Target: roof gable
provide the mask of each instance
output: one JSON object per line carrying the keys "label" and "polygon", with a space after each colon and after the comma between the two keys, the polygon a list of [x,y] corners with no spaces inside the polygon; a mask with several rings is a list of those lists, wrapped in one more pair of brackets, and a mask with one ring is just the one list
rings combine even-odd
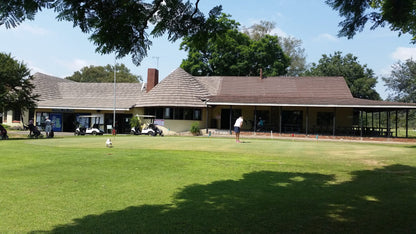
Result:
{"label": "roof gable", "polygon": [[201,107],[205,106],[202,100],[205,97],[209,95],[208,91],[203,84],[202,84],[194,77],[185,71],[181,68],[178,68],[175,70],[165,78],[151,90],[140,98],[136,104],[136,106],[180,106],[197,107]]}

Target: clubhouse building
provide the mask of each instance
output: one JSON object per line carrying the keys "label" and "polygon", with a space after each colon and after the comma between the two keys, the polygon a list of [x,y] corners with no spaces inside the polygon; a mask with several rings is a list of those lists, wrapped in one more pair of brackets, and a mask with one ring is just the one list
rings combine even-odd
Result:
{"label": "clubhouse building", "polygon": [[[235,120],[240,116],[244,116],[243,131],[306,134],[389,137],[397,137],[398,115],[403,116],[408,134],[408,112],[416,109],[416,104],[359,99],[353,97],[343,77],[279,77],[213,76],[193,76],[179,67],[160,82],[157,69],[148,69],[147,83],[80,83],[39,73],[34,74],[35,92],[41,96],[36,109],[23,114],[18,110],[3,113],[3,123],[10,125],[24,125],[31,119],[41,128],[47,116],[54,121],[54,131],[73,132],[79,122],[79,116],[87,115],[98,117],[93,120],[104,132],[111,132],[115,112],[116,128],[117,133],[130,133],[129,121],[135,115],[154,116],[154,121],[168,134],[172,134],[189,131],[191,125],[196,121],[204,132],[215,131],[231,132]],[[265,123],[260,128],[257,124],[260,118]]]}

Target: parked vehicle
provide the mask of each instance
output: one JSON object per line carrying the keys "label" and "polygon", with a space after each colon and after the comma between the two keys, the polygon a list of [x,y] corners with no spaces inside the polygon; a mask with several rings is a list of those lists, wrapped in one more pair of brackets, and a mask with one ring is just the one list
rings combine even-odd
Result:
{"label": "parked vehicle", "polygon": [[84,115],[86,116],[81,116],[77,117],[81,120],[83,119],[85,120],[81,122],[93,124],[89,127],[82,126],[81,123],[76,129],[74,133],[74,135],[78,135],[76,136],[89,134],[96,135],[103,135],[104,133],[105,132],[101,129],[99,127],[100,120],[101,116],[95,115]]}
{"label": "parked vehicle", "polygon": [[156,124],[150,123],[152,124],[150,124],[142,129],[141,134],[146,135],[156,136],[158,135],[163,136],[163,131],[158,128]]}
{"label": "parked vehicle", "polygon": [[163,136],[163,131],[158,128],[156,124],[154,124],[154,122],[155,116],[151,115],[137,115],[138,118],[140,118],[142,123],[143,123],[141,127],[132,127],[131,130],[131,134],[136,135],[145,135],[156,136],[158,135]]}

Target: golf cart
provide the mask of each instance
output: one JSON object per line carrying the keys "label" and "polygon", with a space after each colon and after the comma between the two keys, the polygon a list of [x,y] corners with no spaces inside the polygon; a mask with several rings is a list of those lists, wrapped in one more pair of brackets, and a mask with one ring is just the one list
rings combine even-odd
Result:
{"label": "golf cart", "polygon": [[78,127],[76,129],[74,133],[74,135],[78,135],[76,136],[89,134],[96,135],[103,135],[104,131],[99,128],[99,125],[101,122],[102,115],[80,115],[82,116],[77,116]]}
{"label": "golf cart", "polygon": [[157,126],[154,122],[155,116],[153,115],[136,115],[141,121],[142,125],[141,128],[137,127],[132,127],[131,130],[131,134],[136,135],[145,135],[156,136],[158,135],[163,136],[163,131],[158,128]]}

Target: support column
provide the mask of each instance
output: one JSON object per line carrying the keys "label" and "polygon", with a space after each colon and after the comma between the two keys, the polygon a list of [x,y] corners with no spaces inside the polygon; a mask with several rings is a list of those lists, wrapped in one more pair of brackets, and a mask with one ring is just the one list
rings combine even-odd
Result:
{"label": "support column", "polygon": [[334,107],[333,122],[333,136],[335,136],[336,132],[336,113],[337,109],[338,108]]}
{"label": "support column", "polygon": [[387,134],[386,132],[388,138],[390,135],[389,136],[390,132],[390,127],[391,129],[390,122],[390,111],[387,111]]}
{"label": "support column", "polygon": [[395,136],[397,139],[398,135],[398,112],[396,109],[395,127]]}
{"label": "support column", "polygon": [[209,107],[207,104],[206,111],[206,134],[208,134],[209,122]]}
{"label": "support column", "polygon": [[380,132],[381,126],[381,113],[379,110],[378,115],[378,126]]}
{"label": "support column", "polygon": [[309,119],[309,107],[307,107],[306,110],[306,124],[305,122],[306,127],[305,125],[306,128],[305,133],[306,131],[306,135],[308,135]]}
{"label": "support column", "polygon": [[256,132],[257,128],[257,115],[256,111],[257,113],[256,109],[256,105],[254,108],[254,120],[253,124],[254,134]]}
{"label": "support column", "polygon": [[408,119],[409,109],[406,109],[406,138],[408,138]]}
{"label": "support column", "polygon": [[282,107],[279,107],[279,132],[281,135],[282,131]]}
{"label": "support column", "polygon": [[229,118],[229,127],[230,125],[229,130],[231,136],[232,134],[232,125],[233,127],[232,122],[232,107],[230,104],[230,109],[229,113],[230,111]]}
{"label": "support column", "polygon": [[363,113],[360,109],[360,137],[364,136],[363,135]]}

